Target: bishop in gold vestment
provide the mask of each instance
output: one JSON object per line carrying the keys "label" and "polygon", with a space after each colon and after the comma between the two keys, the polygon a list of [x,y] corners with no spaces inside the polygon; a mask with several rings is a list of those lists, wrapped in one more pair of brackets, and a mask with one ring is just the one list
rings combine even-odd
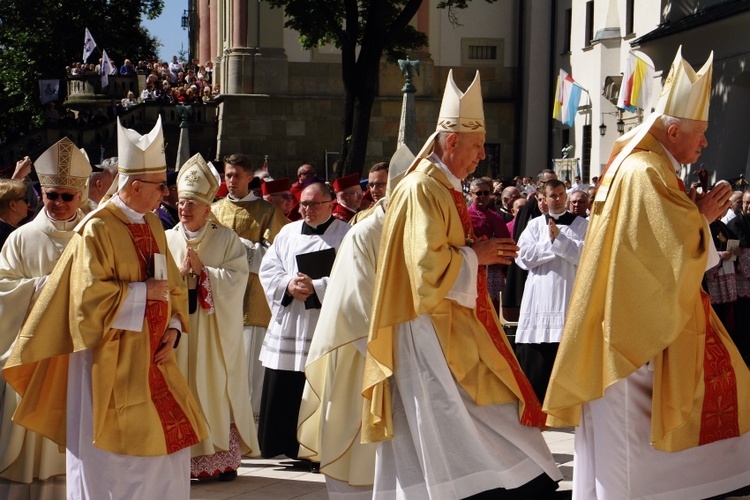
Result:
{"label": "bishop in gold vestment", "polygon": [[[153,313],[149,304],[141,332],[113,328],[119,310],[129,293],[128,283],[144,281],[140,250],[134,245],[127,227],[129,221],[121,209],[111,202],[85,224],[69,245],[26,322],[3,373],[11,385],[23,396],[14,420],[68,448],[85,444],[67,441],[66,422],[70,414],[68,391],[81,387],[81,382],[68,376],[69,354],[84,351],[90,356],[90,365],[97,375],[91,379],[93,426],[89,433],[96,448],[114,454],[135,457],[163,456],[187,448],[206,436],[203,418],[173,357],[162,365],[153,365],[154,338],[158,336],[152,329],[175,315],[182,325],[187,325],[186,290],[169,252],[158,218],[150,213],[145,217],[153,237],[152,251],[168,255],[170,288],[170,300]],[[78,426],[78,421],[67,421],[71,426]]]}
{"label": "bishop in gold vestment", "polygon": [[[710,89],[710,60],[697,75],[677,54],[655,115],[620,141],[596,198],[569,307],[569,312],[544,405],[551,425],[579,425],[575,435],[574,498],[708,498],[750,485],[750,373],[700,285],[705,269],[717,265],[708,223],[718,216],[731,191],[720,183],[694,203],[675,173],[681,163],[694,163],[706,143],[707,99]],[[684,103],[699,103],[697,113]]]}
{"label": "bishop in gold vestment", "polygon": [[145,140],[136,131],[124,131],[118,124],[118,135],[138,136],[132,145],[138,152],[129,151],[120,137],[120,191],[105,205],[90,214],[81,222],[25,323],[2,374],[22,398],[14,417],[16,422],[47,437],[66,448],[68,498],[189,498],[189,448],[207,436],[203,417],[176,362],[171,347],[188,323],[186,289],[168,249],[165,235],[157,217],[151,212],[166,189],[160,121],[156,128]]}

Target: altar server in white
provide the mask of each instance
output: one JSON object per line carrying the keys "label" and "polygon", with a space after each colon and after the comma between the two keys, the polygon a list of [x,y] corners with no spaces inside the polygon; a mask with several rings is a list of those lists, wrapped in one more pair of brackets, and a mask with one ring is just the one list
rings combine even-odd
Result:
{"label": "altar server in white", "polygon": [[519,255],[516,261],[517,265],[528,273],[521,303],[521,308],[516,336],[516,354],[522,368],[529,379],[540,401],[544,398],[565,322],[566,312],[583,246],[588,221],[566,210],[568,196],[563,182],[553,179],[546,182],[543,188],[548,213],[531,220],[519,237]]}
{"label": "altar server in white", "polygon": [[263,457],[268,458],[283,454],[291,458],[298,458],[297,422],[305,380],[304,369],[312,338],[326,293],[333,258],[350,226],[332,216],[332,194],[326,185],[316,182],[303,189],[300,201],[302,220],[290,223],[281,229],[262,261],[259,274],[272,316],[259,358],[266,369],[264,379],[259,428],[259,438]]}

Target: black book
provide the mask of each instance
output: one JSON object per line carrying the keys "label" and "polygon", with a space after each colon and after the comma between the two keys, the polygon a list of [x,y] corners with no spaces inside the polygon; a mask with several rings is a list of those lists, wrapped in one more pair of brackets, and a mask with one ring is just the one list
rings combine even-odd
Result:
{"label": "black book", "polygon": [[[308,276],[312,279],[318,279],[329,276],[332,269],[336,253],[334,247],[322,250],[296,255],[298,271]],[[321,304],[316,294],[312,294],[305,302],[305,309],[320,308]]]}

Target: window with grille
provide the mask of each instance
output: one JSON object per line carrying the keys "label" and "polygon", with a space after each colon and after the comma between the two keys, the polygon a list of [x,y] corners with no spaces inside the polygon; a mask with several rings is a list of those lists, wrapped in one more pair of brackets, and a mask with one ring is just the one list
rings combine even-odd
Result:
{"label": "window with grille", "polygon": [[504,43],[503,39],[487,38],[462,38],[461,43],[461,52],[462,64],[466,65],[483,66],[502,66],[504,63],[503,59]]}
{"label": "window with grille", "polygon": [[497,46],[468,45],[469,53],[468,58],[474,60],[493,60],[497,59]]}

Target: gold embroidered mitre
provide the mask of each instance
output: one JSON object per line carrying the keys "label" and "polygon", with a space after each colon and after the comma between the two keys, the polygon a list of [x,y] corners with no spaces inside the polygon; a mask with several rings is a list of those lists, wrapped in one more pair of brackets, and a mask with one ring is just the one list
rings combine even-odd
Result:
{"label": "gold embroidered mitre", "polygon": [[211,163],[207,163],[199,153],[186,161],[181,168],[177,178],[177,184],[178,194],[180,198],[194,199],[209,205],[213,203],[214,198],[220,184],[220,177],[218,173]]}
{"label": "gold embroidered mitre", "polygon": [[425,158],[431,154],[437,135],[441,132],[486,133],[481,87],[480,74],[478,70],[473,81],[465,92],[460,91],[454,80],[452,70],[450,70],[448,76],[439,114],[436,130],[427,140],[408,170],[411,171],[418,164],[420,159]]}
{"label": "gold embroidered mitre", "polygon": [[701,69],[697,72],[682,58],[680,46],[673,62],[666,80],[663,86],[659,101],[655,109],[655,113],[694,120],[707,121],[708,117],[711,91],[713,52],[712,51]]}
{"label": "gold embroidered mitre", "polygon": [[123,127],[118,117],[117,124],[118,148],[118,172],[123,175],[142,175],[166,172],[165,147],[160,115],[153,129],[147,135],[140,135],[137,131]]}
{"label": "gold embroidered mitre", "polygon": [[452,70],[450,70],[446,84],[437,125],[437,131],[474,133],[479,132],[485,132],[485,123],[481,90],[480,73],[476,72],[474,80],[465,92],[460,91],[453,78]]}
{"label": "gold embroidered mitre", "polygon": [[82,192],[87,188],[91,167],[87,157],[69,138],[65,137],[45,151],[34,163],[34,167],[42,187],[55,187],[75,189]]}

